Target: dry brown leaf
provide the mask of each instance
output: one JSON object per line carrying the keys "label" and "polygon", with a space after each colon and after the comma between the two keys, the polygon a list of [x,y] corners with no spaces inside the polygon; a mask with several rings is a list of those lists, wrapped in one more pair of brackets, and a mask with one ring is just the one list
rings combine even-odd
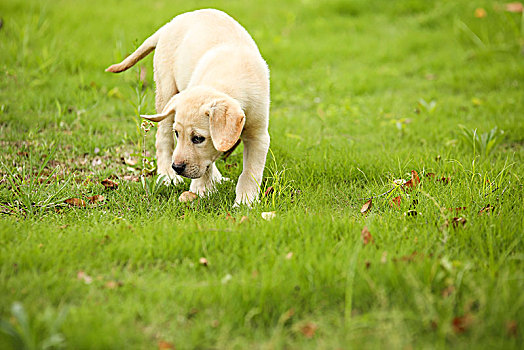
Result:
{"label": "dry brown leaf", "polygon": [[506,323],[506,328],[508,336],[517,338],[516,337],[518,336],[518,325],[516,320],[511,320]]}
{"label": "dry brown leaf", "polygon": [[420,179],[417,172],[414,170],[411,171],[412,178],[403,185],[405,187],[411,188],[415,188],[420,182]]}
{"label": "dry brown leaf", "polygon": [[505,9],[507,12],[518,13],[522,13],[524,7],[522,3],[518,2],[514,2],[510,3],[506,3],[505,5]]}
{"label": "dry brown leaf", "polygon": [[189,202],[193,201],[198,198],[197,194],[194,193],[189,191],[184,191],[179,197],[179,201],[182,202]]}
{"label": "dry brown leaf", "polygon": [[313,337],[318,327],[315,323],[309,322],[305,324],[300,328],[300,331],[305,337],[309,339]]}
{"label": "dry brown leaf", "polygon": [[401,205],[401,197],[400,195],[394,198],[393,199],[391,204],[390,204],[392,207],[396,205],[399,209]]}
{"label": "dry brown leaf", "polygon": [[105,287],[108,289],[115,289],[123,285],[123,283],[121,282],[113,281],[109,281],[105,283]]}
{"label": "dry brown leaf", "polygon": [[199,260],[199,264],[204,266],[208,266],[208,261],[205,257],[201,257]]}
{"label": "dry brown leaf", "polygon": [[118,184],[115,182],[111,180],[107,179],[103,180],[102,179],[101,184],[107,189],[116,189],[118,188]]}
{"label": "dry brown leaf", "polygon": [[450,178],[448,177],[442,177],[442,178],[435,180],[438,182],[442,182],[444,184],[448,184],[450,180]]}
{"label": "dry brown leaf", "polygon": [[364,226],[364,227],[361,232],[361,237],[363,241],[364,245],[375,242],[367,226]]}
{"label": "dry brown leaf", "polygon": [[80,207],[84,207],[86,206],[86,202],[84,200],[77,198],[70,198],[63,201],[67,204],[71,206]]}
{"label": "dry brown leaf", "polygon": [[369,211],[372,207],[372,198],[371,198],[361,207],[360,211],[363,215],[364,214]]}
{"label": "dry brown leaf", "polygon": [[488,205],[481,209],[478,214],[480,215],[487,214],[488,214],[488,215],[492,213],[494,209],[494,207],[489,204]]}
{"label": "dry brown leaf", "polygon": [[436,175],[433,173],[426,173],[425,176],[430,178],[434,178]]}
{"label": "dry brown leaf", "polygon": [[468,313],[460,317],[455,317],[452,321],[452,326],[453,330],[456,334],[460,334],[465,332],[471,326],[473,322],[473,317]]}
{"label": "dry brown leaf", "polygon": [[234,222],[236,222],[236,219],[232,217],[230,213],[228,211],[226,215],[226,220]]}
{"label": "dry brown leaf", "polygon": [[467,221],[465,218],[461,217],[454,217],[452,220],[452,224],[454,228],[459,227],[460,223],[464,227]]}
{"label": "dry brown leaf", "polygon": [[246,216],[242,216],[239,222],[241,224],[249,219],[248,218],[247,216]]}
{"label": "dry brown leaf", "polygon": [[483,8],[476,8],[474,12],[474,16],[477,18],[485,18],[487,15],[487,13],[485,9]]}
{"label": "dry brown leaf", "polygon": [[161,350],[175,349],[175,346],[172,344],[166,341],[159,341],[158,344],[158,349]]}
{"label": "dry brown leaf", "polygon": [[139,161],[135,158],[129,157],[130,158],[125,158],[124,161],[125,164],[132,167],[135,166],[138,162]]}
{"label": "dry brown leaf", "polygon": [[101,195],[94,195],[96,196],[88,197],[87,196],[88,201],[92,204],[100,203],[105,201],[105,197]]}
{"label": "dry brown leaf", "polygon": [[271,186],[267,188],[264,194],[265,197],[266,195],[266,197],[270,195],[274,192],[274,188]]}
{"label": "dry brown leaf", "polygon": [[87,275],[84,271],[79,271],[77,274],[77,279],[81,280],[82,281],[87,284],[93,283],[92,282],[93,280],[91,276]]}

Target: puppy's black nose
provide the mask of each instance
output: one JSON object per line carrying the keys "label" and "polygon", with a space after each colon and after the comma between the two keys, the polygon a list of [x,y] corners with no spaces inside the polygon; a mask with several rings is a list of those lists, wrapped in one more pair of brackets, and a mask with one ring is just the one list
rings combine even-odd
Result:
{"label": "puppy's black nose", "polygon": [[173,163],[172,166],[173,170],[178,174],[180,174],[184,172],[186,165],[185,163]]}

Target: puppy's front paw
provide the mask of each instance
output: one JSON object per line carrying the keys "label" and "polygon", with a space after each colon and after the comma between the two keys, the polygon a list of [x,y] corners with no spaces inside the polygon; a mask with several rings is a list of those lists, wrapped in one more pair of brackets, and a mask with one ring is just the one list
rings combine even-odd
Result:
{"label": "puppy's front paw", "polygon": [[199,179],[197,179],[192,181],[190,187],[190,191],[196,194],[201,197],[203,197],[212,192],[215,190],[215,183],[211,182],[199,181]]}
{"label": "puppy's front paw", "polygon": [[167,186],[172,184],[176,185],[183,182],[183,178],[175,173],[173,169],[169,168],[165,169],[166,168],[158,168],[157,173],[159,176],[158,181],[160,181],[165,185]]}
{"label": "puppy's front paw", "polygon": [[241,192],[237,191],[237,195],[234,203],[233,208],[239,207],[241,205],[245,205],[249,207],[250,209],[258,200],[258,194],[259,196],[258,186],[255,190]]}

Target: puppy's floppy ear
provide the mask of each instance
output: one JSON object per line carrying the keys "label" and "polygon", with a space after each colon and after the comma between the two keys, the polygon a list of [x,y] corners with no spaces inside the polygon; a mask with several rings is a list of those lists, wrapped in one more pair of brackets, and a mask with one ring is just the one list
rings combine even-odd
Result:
{"label": "puppy's floppy ear", "polygon": [[232,148],[240,138],[245,122],[245,115],[237,101],[229,101],[225,99],[220,99],[212,102],[206,106],[206,115],[208,115],[210,119],[210,132],[213,144],[216,149],[221,152],[225,152]]}
{"label": "puppy's floppy ear", "polygon": [[141,115],[142,118],[147,119],[154,122],[159,122],[163,120],[169,116],[171,114],[175,112],[176,106],[176,99],[177,95],[174,95],[168,102],[164,108],[161,113],[156,114],[152,115]]}

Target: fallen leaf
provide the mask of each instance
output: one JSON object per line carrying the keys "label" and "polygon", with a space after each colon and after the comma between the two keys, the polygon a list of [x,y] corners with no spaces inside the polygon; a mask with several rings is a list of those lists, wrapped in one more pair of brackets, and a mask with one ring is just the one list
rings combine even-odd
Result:
{"label": "fallen leaf", "polygon": [[370,261],[366,261],[365,264],[366,269],[369,269],[371,264],[371,262]]}
{"label": "fallen leaf", "polygon": [[369,211],[372,207],[372,198],[371,198],[364,204],[360,210],[361,213],[364,214]]}
{"label": "fallen leaf", "polygon": [[125,158],[124,161],[125,164],[132,167],[133,166],[135,166],[138,162],[139,161],[135,158],[128,157],[130,158]]}
{"label": "fallen leaf", "polygon": [[267,188],[264,194],[265,197],[266,195],[266,197],[270,195],[274,192],[274,188],[271,186]]}
{"label": "fallen leaf", "polygon": [[417,172],[414,170],[412,170],[411,173],[412,177],[409,181],[405,182],[403,186],[406,187],[410,188],[414,188],[420,183],[420,179]]}
{"label": "fallen leaf", "polygon": [[276,216],[276,212],[274,211],[270,211],[272,212],[262,212],[261,215],[263,219],[268,221],[274,219]]}
{"label": "fallen leaf", "polygon": [[194,193],[189,191],[184,191],[179,197],[179,201],[182,202],[189,202],[193,201],[199,197]]}
{"label": "fallen leaf", "polygon": [[159,341],[158,344],[158,349],[161,350],[175,349],[174,345],[166,341]]}
{"label": "fallen leaf", "polygon": [[68,227],[69,225],[66,224],[64,225],[59,226],[59,229],[64,229]]}
{"label": "fallen leaf", "polygon": [[518,334],[518,326],[517,321],[513,320],[511,320],[506,323],[506,328],[508,336],[514,337],[516,338]]}
{"label": "fallen leaf", "polygon": [[450,178],[448,177],[442,177],[442,178],[435,180],[438,182],[442,182],[444,184],[448,184],[450,180]]}
{"label": "fallen leaf", "polygon": [[248,218],[247,216],[246,216],[242,216],[239,222],[241,224],[249,219]]}
{"label": "fallen leaf", "polygon": [[427,177],[434,178],[436,176],[435,173],[426,173],[425,176]]}
{"label": "fallen leaf", "polygon": [[452,326],[453,330],[456,334],[460,334],[465,332],[471,325],[473,321],[473,317],[469,314],[465,314],[465,315],[459,317],[455,317],[452,321]]}
{"label": "fallen leaf", "polygon": [[458,212],[464,210],[465,210],[468,208],[464,206],[465,207],[449,208],[448,207],[448,211],[453,211]]}
{"label": "fallen leaf", "polygon": [[367,227],[365,225],[361,232],[361,237],[363,241],[364,245],[375,242],[370,232]]}
{"label": "fallen leaf", "polygon": [[84,200],[77,198],[70,198],[63,201],[67,204],[71,206],[80,207],[84,207],[86,206],[86,202]]}
{"label": "fallen leaf", "polygon": [[300,331],[305,337],[309,339],[313,337],[318,327],[315,323],[307,322],[309,323],[304,324],[300,329]]}
{"label": "fallen leaf", "polygon": [[481,209],[478,213],[478,215],[488,214],[488,215],[492,213],[494,209],[494,207],[489,204],[488,205]]}
{"label": "fallen leaf", "polygon": [[199,260],[199,264],[204,266],[208,266],[208,262],[206,258],[202,257]]}
{"label": "fallen leaf", "polygon": [[505,5],[505,9],[507,12],[518,13],[522,13],[523,11],[523,4],[519,2],[514,2],[510,3],[506,3]]}
{"label": "fallen leaf", "polygon": [[452,224],[456,229],[461,223],[464,227],[467,221],[465,218],[461,217],[454,217],[452,220]]}
{"label": "fallen leaf", "polygon": [[400,195],[394,198],[393,199],[391,204],[390,204],[393,208],[394,204],[395,206],[396,204],[399,209],[401,205],[401,197]]}
{"label": "fallen leaf", "polygon": [[102,180],[101,183],[106,189],[116,189],[118,188],[118,184],[117,183],[112,181],[113,180],[106,179],[104,180]]}
{"label": "fallen leaf", "polygon": [[87,196],[88,201],[92,204],[99,203],[99,202],[103,202],[105,201],[105,197],[101,195],[94,195],[96,196],[88,197]]}
{"label": "fallen leaf", "polygon": [[226,215],[226,220],[233,221],[231,222],[236,222],[236,219],[232,217],[230,213],[228,211]]}
{"label": "fallen leaf", "polygon": [[86,284],[88,284],[92,283],[93,280],[91,276],[87,275],[84,271],[79,271],[77,274],[77,279],[81,280],[82,281]]}
{"label": "fallen leaf", "polygon": [[111,281],[109,281],[105,283],[105,287],[108,289],[115,289],[123,285],[123,283],[121,282]]}
{"label": "fallen leaf", "polygon": [[485,18],[487,15],[487,13],[485,9],[483,8],[476,8],[474,12],[474,16],[477,18]]}

